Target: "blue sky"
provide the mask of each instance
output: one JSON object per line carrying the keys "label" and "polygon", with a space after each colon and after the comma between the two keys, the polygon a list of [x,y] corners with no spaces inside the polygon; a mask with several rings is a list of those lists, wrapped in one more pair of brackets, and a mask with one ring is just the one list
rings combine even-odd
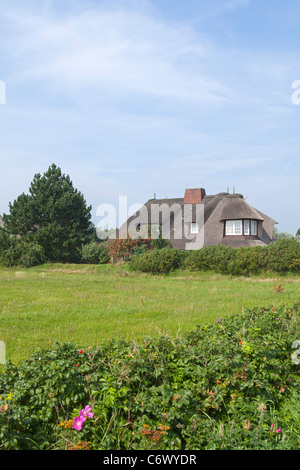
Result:
{"label": "blue sky", "polygon": [[58,165],[91,204],[93,222],[98,225],[97,206],[107,203],[118,206],[119,196],[127,196],[129,205],[144,203],[156,193],[157,197],[182,197],[186,188],[204,187],[208,195],[234,188],[253,206],[277,220],[279,230],[294,233],[300,226],[299,208],[300,204],[300,105],[292,101],[292,83],[300,78],[300,2],[296,0],[171,0],[69,1],[41,0],[11,1],[0,0],[0,79],[6,86],[6,104],[0,104],[0,213],[8,213],[8,204],[23,192],[27,193],[34,174],[45,172],[52,163]]}

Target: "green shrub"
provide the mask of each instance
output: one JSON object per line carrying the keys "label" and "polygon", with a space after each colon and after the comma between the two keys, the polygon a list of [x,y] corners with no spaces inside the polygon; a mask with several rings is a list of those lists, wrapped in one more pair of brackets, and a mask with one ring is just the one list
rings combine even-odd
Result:
{"label": "green shrub", "polygon": [[21,250],[20,244],[18,244],[14,241],[12,241],[8,247],[0,253],[0,263],[2,266],[9,267],[14,266],[20,264]]}
{"label": "green shrub", "polygon": [[108,263],[109,259],[109,255],[107,250],[106,247],[106,243],[98,243],[93,241],[89,243],[82,246],[81,253],[81,260],[86,263],[93,264],[104,264]]}
{"label": "green shrub", "polygon": [[300,243],[295,237],[288,239],[279,239],[267,246],[260,246],[235,248],[219,245],[206,247],[190,252],[186,260],[186,266],[192,270],[210,270],[224,274],[241,275],[246,275],[257,274],[266,271],[271,271],[281,273],[290,271],[295,272],[300,272]]}
{"label": "green shrub", "polygon": [[110,258],[107,248],[106,243],[101,243],[99,247],[99,255],[98,260],[99,264],[106,264],[109,262]]}
{"label": "green shrub", "polygon": [[83,245],[81,249],[81,258],[83,262],[94,264],[98,264],[99,260],[99,244],[95,242],[90,242],[90,243]]}
{"label": "green shrub", "polygon": [[173,270],[179,267],[183,264],[183,261],[186,256],[186,252],[172,248],[162,248],[160,249],[154,249],[138,256],[136,256],[132,259],[131,264],[132,269],[144,272],[157,273],[168,273]]}
{"label": "green shrub", "polygon": [[235,248],[227,247],[223,245],[215,245],[213,246],[204,247],[199,250],[190,251],[185,262],[186,266],[194,270],[211,270],[222,273],[229,273],[229,262],[234,258],[235,252]]}
{"label": "green shrub", "polygon": [[7,267],[15,266],[19,266],[30,267],[42,264],[46,261],[45,256],[44,249],[38,244],[34,242],[26,242],[26,240],[12,238],[10,241],[10,246],[0,254],[0,264]]}
{"label": "green shrub", "polygon": [[[0,448],[9,450],[68,449],[121,450],[152,449],[168,450],[259,449],[276,449],[295,450],[299,448],[299,367],[291,360],[292,344],[299,336],[299,309],[296,305],[290,308],[254,308],[227,318],[219,318],[215,324],[203,324],[175,339],[165,334],[155,338],[146,337],[142,345],[121,340],[104,343],[96,348],[81,349],[72,343],[58,344],[47,350],[40,350],[18,366],[8,362],[0,376]],[[86,406],[90,406],[93,415],[86,419],[79,431],[73,428],[74,419]]]}
{"label": "green shrub", "polygon": [[297,259],[294,259],[291,263],[289,267],[289,270],[292,272],[300,272],[300,258],[295,258]]}
{"label": "green shrub", "polygon": [[268,267],[271,271],[280,272],[287,272],[291,269],[298,270],[293,268],[294,263],[300,258],[300,242],[294,238],[289,239],[280,239],[273,243],[268,246],[267,263]]}
{"label": "green shrub", "polygon": [[230,274],[237,275],[246,275],[257,274],[264,270],[268,267],[267,262],[265,255],[267,251],[266,247],[262,246],[258,246],[256,247],[242,247],[235,250],[234,256],[229,260],[227,269]]}
{"label": "green shrub", "polygon": [[152,246],[154,249],[171,248],[172,248],[171,241],[168,239],[163,239],[161,236],[160,238],[156,238],[152,239]]}
{"label": "green shrub", "polygon": [[23,245],[22,252],[20,258],[20,264],[25,267],[30,267],[40,265],[44,263],[45,263],[46,259],[45,258],[45,253],[43,247],[38,244],[34,242],[32,242]]}

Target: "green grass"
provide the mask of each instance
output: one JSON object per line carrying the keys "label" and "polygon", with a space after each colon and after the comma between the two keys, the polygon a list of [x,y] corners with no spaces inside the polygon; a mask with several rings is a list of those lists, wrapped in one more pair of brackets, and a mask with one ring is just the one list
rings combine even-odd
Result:
{"label": "green grass", "polygon": [[[6,343],[6,360],[17,362],[27,358],[39,348],[49,348],[55,341],[66,342],[71,341],[83,347],[96,346],[106,340],[123,338],[140,342],[147,336],[155,337],[160,332],[175,336],[187,330],[191,330],[201,323],[215,322],[217,318],[240,312],[244,309],[254,307],[289,305],[300,300],[300,276],[292,275],[280,276],[269,274],[249,278],[226,276],[210,273],[192,273],[188,271],[180,270],[167,276],[158,276],[130,271],[128,266],[48,264],[28,269],[0,269],[0,339]],[[277,293],[273,288],[281,282],[284,291]]]}

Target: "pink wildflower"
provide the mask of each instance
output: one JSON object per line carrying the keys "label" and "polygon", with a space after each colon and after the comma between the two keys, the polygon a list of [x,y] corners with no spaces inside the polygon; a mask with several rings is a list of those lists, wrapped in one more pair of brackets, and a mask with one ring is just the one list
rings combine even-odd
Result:
{"label": "pink wildflower", "polygon": [[275,424],[271,424],[270,432],[273,433],[274,432]]}
{"label": "pink wildflower", "polygon": [[276,429],[276,431],[279,435],[280,432],[282,432],[281,428],[275,429],[276,428],[275,424],[272,424],[271,427],[270,432],[273,433]]}
{"label": "pink wildflower", "polygon": [[83,424],[86,419],[87,418],[91,418],[93,417],[93,413],[91,413],[91,408],[88,404],[86,407],[80,410],[80,415],[74,418],[73,421],[74,421],[73,428],[75,428],[77,430],[81,430],[83,426]]}
{"label": "pink wildflower", "polygon": [[91,408],[88,404],[85,408],[80,411],[80,417],[83,417],[85,420],[86,416],[88,418],[93,418],[93,413],[91,413]]}
{"label": "pink wildflower", "polygon": [[74,428],[77,430],[81,430],[84,422],[87,419],[83,416],[78,416],[73,419],[74,422],[73,427]]}

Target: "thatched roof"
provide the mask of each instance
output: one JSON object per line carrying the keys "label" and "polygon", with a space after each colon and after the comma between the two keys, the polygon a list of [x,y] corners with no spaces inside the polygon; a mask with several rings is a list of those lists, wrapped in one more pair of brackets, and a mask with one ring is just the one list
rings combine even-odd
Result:
{"label": "thatched roof", "polygon": [[245,219],[250,219],[263,221],[264,220],[262,216],[243,199],[241,195],[229,195],[225,198],[219,203],[223,206],[220,220]]}
{"label": "thatched roof", "polygon": [[[246,219],[262,221],[264,220],[263,214],[252,207],[248,204],[241,194],[230,194],[225,192],[221,192],[215,195],[205,195],[200,203],[204,205],[204,222],[206,222],[218,206],[221,210],[221,214],[220,221],[238,219]],[[161,205],[165,204],[170,207],[177,205],[183,207],[185,203],[184,198],[166,198],[162,199],[151,199],[146,202],[143,207],[150,215],[151,211],[151,206],[156,204],[161,206]],[[139,215],[138,211],[127,220],[127,225],[131,222]],[[158,221],[152,221],[153,224]]]}

